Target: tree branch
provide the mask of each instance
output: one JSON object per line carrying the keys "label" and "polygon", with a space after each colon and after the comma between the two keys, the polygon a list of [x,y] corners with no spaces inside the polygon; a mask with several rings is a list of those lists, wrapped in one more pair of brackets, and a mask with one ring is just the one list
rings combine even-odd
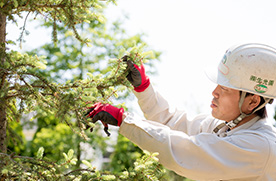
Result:
{"label": "tree branch", "polygon": [[71,171],[66,174],[64,174],[64,176],[68,176],[74,173],[75,172],[80,172],[85,171],[93,173],[95,173],[95,171],[94,170],[86,169],[77,169],[72,171]]}
{"label": "tree branch", "polygon": [[22,45],[24,33],[26,29],[25,30],[26,24],[26,22],[28,17],[30,13],[29,11],[25,18],[23,28],[22,26],[22,31],[19,38],[20,42],[20,48],[22,48]]}

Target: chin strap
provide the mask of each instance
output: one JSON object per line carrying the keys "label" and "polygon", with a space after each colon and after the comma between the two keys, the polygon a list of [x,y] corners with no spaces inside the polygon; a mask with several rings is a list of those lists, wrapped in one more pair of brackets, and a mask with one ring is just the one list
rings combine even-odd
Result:
{"label": "chin strap", "polygon": [[219,130],[225,126],[226,126],[231,129],[237,126],[244,118],[249,116],[253,114],[264,107],[265,107],[266,104],[269,103],[271,104],[273,101],[273,99],[268,98],[264,98],[265,102],[261,105],[259,106],[249,114],[246,114],[242,112],[242,105],[246,96],[246,92],[242,91],[242,92],[239,102],[239,107],[240,115],[235,119],[228,122],[222,123],[217,126],[213,131],[213,132],[217,133]]}

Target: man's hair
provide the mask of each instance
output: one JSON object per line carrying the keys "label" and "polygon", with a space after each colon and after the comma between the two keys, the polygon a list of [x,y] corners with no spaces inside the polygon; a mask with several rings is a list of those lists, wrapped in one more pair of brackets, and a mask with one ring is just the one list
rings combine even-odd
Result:
{"label": "man's hair", "polygon": [[[267,113],[265,105],[264,107],[254,113],[256,114],[260,117],[262,118],[266,118],[267,117]],[[261,96],[260,95],[261,100],[259,104],[253,111],[263,104],[265,101],[265,99]],[[245,97],[255,95],[253,93],[249,93],[247,92]],[[242,92],[243,91],[240,91],[240,96]]]}

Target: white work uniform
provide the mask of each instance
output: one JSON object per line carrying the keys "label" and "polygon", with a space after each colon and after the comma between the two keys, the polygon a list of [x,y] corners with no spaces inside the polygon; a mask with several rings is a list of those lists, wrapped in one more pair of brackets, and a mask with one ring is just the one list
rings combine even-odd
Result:
{"label": "white work uniform", "polygon": [[168,103],[153,89],[152,84],[143,92],[139,93],[135,92],[139,104],[147,121],[128,113],[119,130],[120,133],[135,143],[141,148],[153,152],[159,152],[159,159],[161,164],[181,175],[194,180],[225,180],[276,181],[276,130],[267,120],[256,117],[250,121],[228,132],[223,128],[216,134],[212,131],[216,126],[223,122],[208,115],[199,115],[192,120],[188,120],[186,112],[180,111],[170,112]]}

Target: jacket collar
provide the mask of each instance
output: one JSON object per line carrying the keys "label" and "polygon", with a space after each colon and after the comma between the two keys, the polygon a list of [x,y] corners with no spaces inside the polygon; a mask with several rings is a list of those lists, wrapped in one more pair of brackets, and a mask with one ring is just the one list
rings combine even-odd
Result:
{"label": "jacket collar", "polygon": [[229,127],[227,126],[225,126],[222,128],[221,129],[218,133],[217,135],[221,137],[223,137],[231,135],[236,132],[240,130],[244,130],[249,128],[262,118],[258,117],[260,116],[257,116],[255,117],[249,121],[229,131],[228,132]]}

